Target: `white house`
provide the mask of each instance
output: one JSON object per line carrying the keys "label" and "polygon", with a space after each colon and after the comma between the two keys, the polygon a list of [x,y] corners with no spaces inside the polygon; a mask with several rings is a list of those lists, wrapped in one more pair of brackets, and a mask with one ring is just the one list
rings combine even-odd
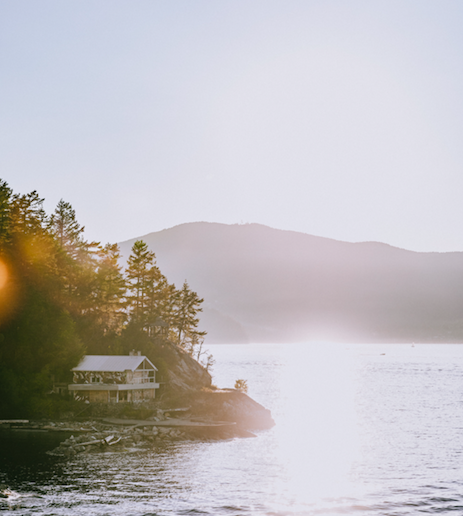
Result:
{"label": "white house", "polygon": [[74,397],[92,402],[134,402],[146,400],[151,400],[155,398],[155,391],[159,386],[155,379],[156,368],[149,359],[137,352],[131,352],[129,356],[99,355],[86,355],[77,367],[73,368],[73,383],[68,386],[69,390],[74,392]]}

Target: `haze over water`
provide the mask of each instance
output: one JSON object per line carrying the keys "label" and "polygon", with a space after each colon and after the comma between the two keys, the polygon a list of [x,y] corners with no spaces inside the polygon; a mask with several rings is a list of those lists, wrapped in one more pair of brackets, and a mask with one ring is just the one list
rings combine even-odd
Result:
{"label": "haze over water", "polygon": [[[0,509],[11,509],[18,515],[34,514],[51,515],[164,515],[193,513],[235,515],[270,514],[274,515],[345,514],[368,515],[444,514],[463,510],[463,469],[461,463],[463,444],[462,382],[463,374],[463,347],[458,345],[390,345],[324,344],[290,345],[221,345],[209,346],[216,359],[214,382],[220,387],[232,386],[237,378],[248,379],[249,395],[271,410],[277,426],[257,434],[257,438],[202,442],[178,442],[137,453],[113,453],[79,456],[67,463],[47,456],[15,459],[20,450],[11,450],[0,468],[0,482],[7,482],[19,496],[7,502],[0,501]],[[27,444],[29,437],[17,435],[13,438]]]}

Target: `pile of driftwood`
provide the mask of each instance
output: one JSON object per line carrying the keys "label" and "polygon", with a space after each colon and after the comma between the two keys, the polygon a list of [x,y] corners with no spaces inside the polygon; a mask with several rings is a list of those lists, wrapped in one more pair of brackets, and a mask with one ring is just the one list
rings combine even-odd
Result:
{"label": "pile of driftwood", "polygon": [[114,428],[105,435],[100,431],[91,436],[87,434],[74,437],[74,435],[61,442],[59,446],[53,450],[46,452],[50,455],[69,457],[83,453],[103,452],[113,448],[119,450],[151,446],[157,442],[163,442],[175,440],[182,440],[192,438],[179,428],[171,427],[164,427],[133,425],[135,426]]}
{"label": "pile of driftwood", "polygon": [[76,439],[72,436],[61,443],[59,447],[48,453],[52,455],[56,455],[69,456],[84,452],[89,451],[89,448],[97,448],[100,450],[119,444],[123,439],[127,439],[129,438],[120,436],[116,438],[114,435],[110,435],[101,439],[93,438],[90,440],[84,441],[82,436]]}
{"label": "pile of driftwood", "polygon": [[82,443],[79,443],[79,446],[83,446],[84,447],[86,446],[98,444],[104,446],[110,446],[118,444],[122,439],[122,437],[120,437],[116,439],[114,435],[111,435],[107,437],[100,440],[96,439],[94,439],[90,441]]}

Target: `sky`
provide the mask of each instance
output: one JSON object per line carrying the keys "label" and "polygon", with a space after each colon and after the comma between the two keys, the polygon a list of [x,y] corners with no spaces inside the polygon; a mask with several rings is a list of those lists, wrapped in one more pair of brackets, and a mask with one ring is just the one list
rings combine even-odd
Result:
{"label": "sky", "polygon": [[257,223],[351,242],[379,241],[414,251],[463,251],[463,2],[459,0],[341,0],[123,0],[1,0],[0,5],[0,175],[17,194],[37,190],[50,213],[61,198],[72,204],[89,240],[118,242],[187,222]]}

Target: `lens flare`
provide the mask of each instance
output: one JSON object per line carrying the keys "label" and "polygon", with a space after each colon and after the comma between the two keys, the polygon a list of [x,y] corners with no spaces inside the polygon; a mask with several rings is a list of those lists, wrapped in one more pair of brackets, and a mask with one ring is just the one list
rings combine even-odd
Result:
{"label": "lens flare", "polygon": [[16,310],[18,306],[18,293],[17,282],[13,280],[12,267],[0,258],[0,329],[2,324],[9,320]]}
{"label": "lens flare", "polygon": [[0,290],[4,288],[8,280],[8,271],[6,266],[0,259]]}

